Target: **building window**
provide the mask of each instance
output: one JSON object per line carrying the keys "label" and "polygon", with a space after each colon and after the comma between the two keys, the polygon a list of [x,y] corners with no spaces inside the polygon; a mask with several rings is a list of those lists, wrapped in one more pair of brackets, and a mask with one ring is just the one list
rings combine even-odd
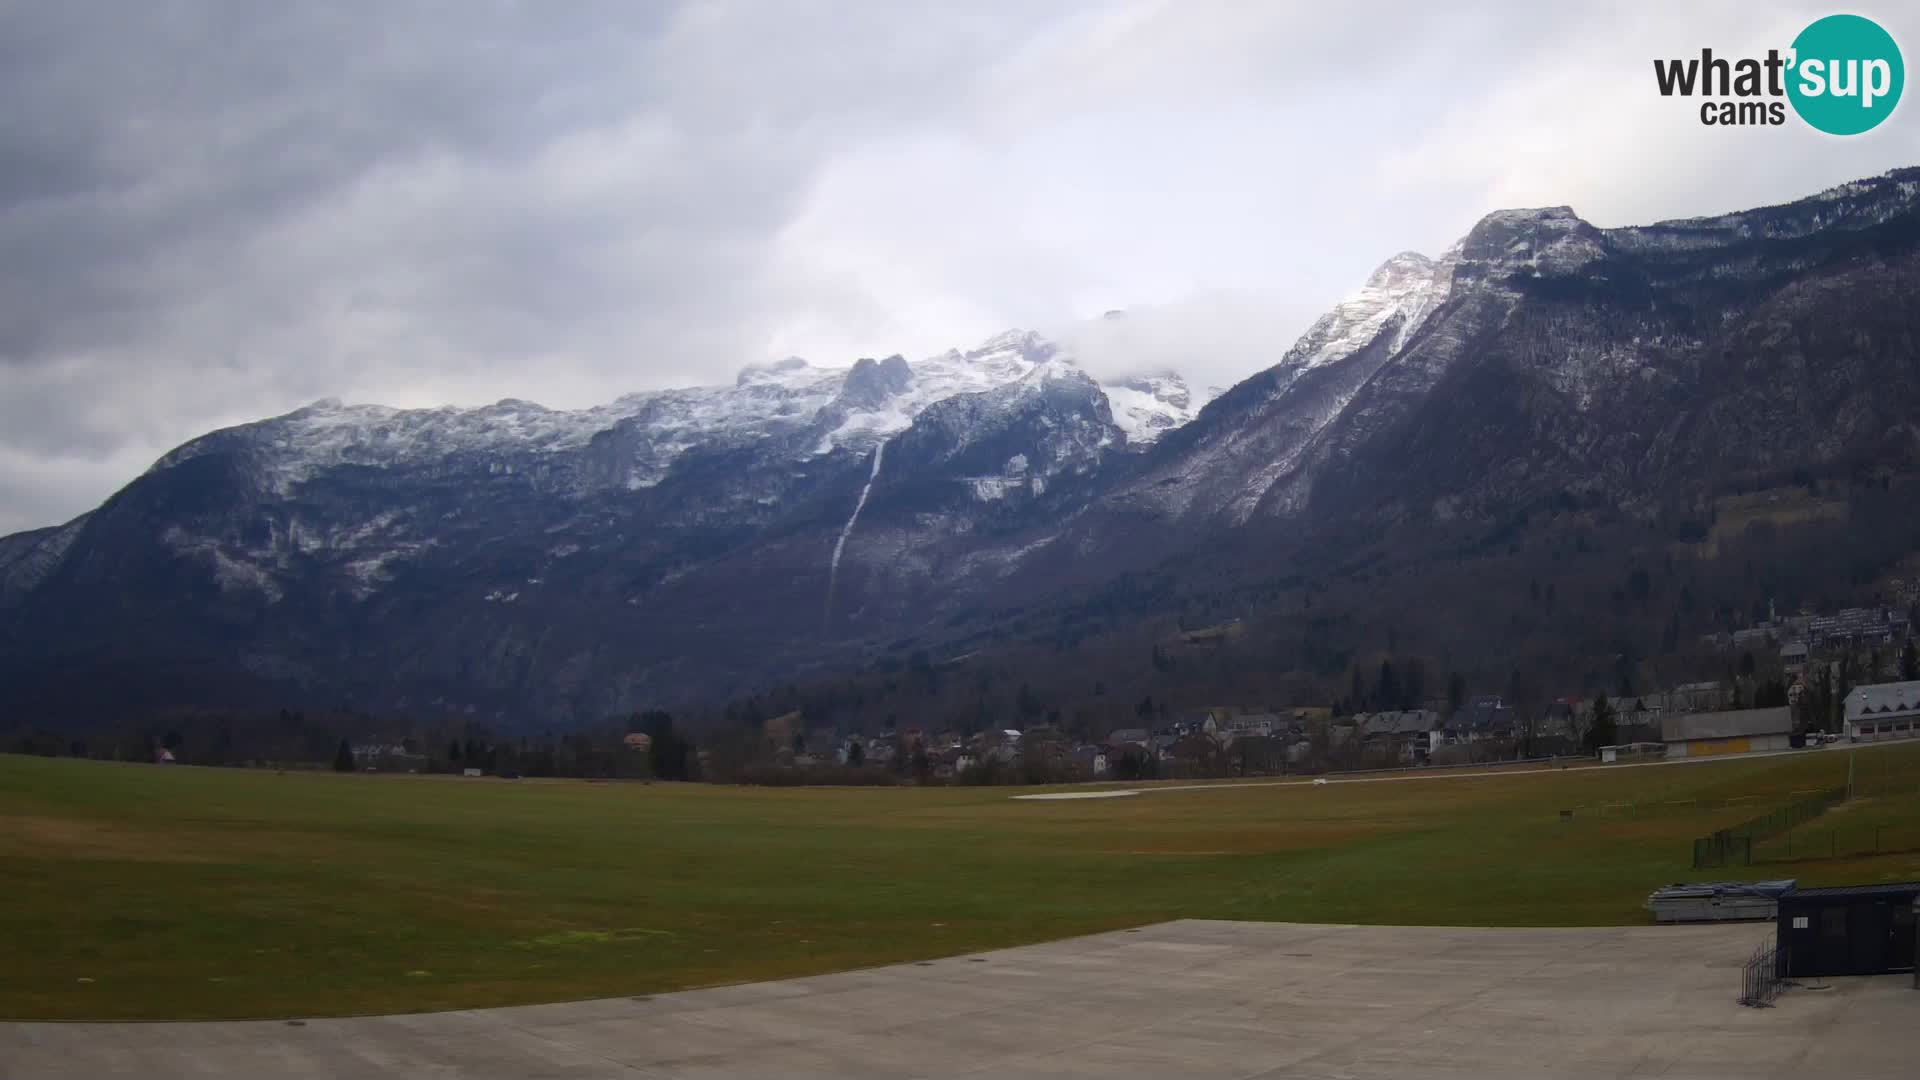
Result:
{"label": "building window", "polygon": [[1846,940],[1848,931],[1847,927],[1848,921],[1846,908],[1842,906],[1832,906],[1821,909],[1819,932],[1821,937],[1828,940]]}

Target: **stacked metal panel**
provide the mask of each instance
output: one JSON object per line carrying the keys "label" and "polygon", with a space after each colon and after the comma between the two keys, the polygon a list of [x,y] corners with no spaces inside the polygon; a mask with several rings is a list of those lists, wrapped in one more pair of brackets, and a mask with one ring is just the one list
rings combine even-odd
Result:
{"label": "stacked metal panel", "polygon": [[1665,923],[1771,919],[1776,916],[1779,897],[1795,888],[1795,880],[1756,882],[1726,882],[1671,885],[1657,890],[1649,896],[1646,905],[1657,921]]}

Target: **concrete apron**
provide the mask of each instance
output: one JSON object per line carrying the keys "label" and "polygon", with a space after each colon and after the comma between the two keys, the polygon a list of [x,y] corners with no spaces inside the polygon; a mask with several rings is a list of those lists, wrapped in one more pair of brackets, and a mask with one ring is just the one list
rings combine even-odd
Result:
{"label": "concrete apron", "polygon": [[0,1024],[0,1078],[197,1077],[760,1077],[764,1076],[1607,1077],[1913,1077],[1920,1058],[1920,996],[1907,976],[1832,981],[1831,990],[1789,989],[1772,1010],[1738,1006],[1741,962],[1772,932],[1770,924],[1561,929],[1362,927],[1190,920],[991,953],[809,978],[661,995],[512,1008],[331,1020],[149,1024]]}

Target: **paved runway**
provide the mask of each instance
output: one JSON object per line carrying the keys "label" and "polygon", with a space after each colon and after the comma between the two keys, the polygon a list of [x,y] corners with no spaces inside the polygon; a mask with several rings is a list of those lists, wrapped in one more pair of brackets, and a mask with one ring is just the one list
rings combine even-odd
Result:
{"label": "paved runway", "polygon": [[1907,976],[1835,981],[1831,990],[1791,989],[1768,1011],[1737,1006],[1739,964],[1772,930],[1766,925],[1576,929],[1455,929],[1181,921],[1137,930],[919,964],[657,996],[492,1010],[335,1020],[161,1024],[0,1024],[0,1077],[13,1078],[320,1077],[626,1078],[824,1076],[1466,1078],[1529,1077],[1915,1077],[1920,1071],[1920,995]]}

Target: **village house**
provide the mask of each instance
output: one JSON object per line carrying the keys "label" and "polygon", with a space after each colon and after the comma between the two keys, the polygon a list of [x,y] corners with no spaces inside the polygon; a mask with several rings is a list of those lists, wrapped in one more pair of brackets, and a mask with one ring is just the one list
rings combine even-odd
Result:
{"label": "village house", "polygon": [[895,736],[882,736],[866,740],[864,747],[864,761],[871,765],[886,765],[894,760],[897,750]]}
{"label": "village house", "polygon": [[1023,735],[1020,731],[1013,729],[1005,729],[989,733],[982,757],[986,760],[1008,764],[1018,761],[1021,756]]}
{"label": "village house", "polygon": [[1105,748],[1091,745],[1082,745],[1074,748],[1071,757],[1076,767],[1082,774],[1091,779],[1100,779],[1109,773],[1109,758]]}
{"label": "village house", "polygon": [[956,746],[943,748],[929,752],[933,776],[939,779],[952,779],[976,766],[979,760],[971,751]]}
{"label": "village house", "polygon": [[1659,704],[1665,714],[1684,714],[1706,712],[1723,708],[1728,700],[1727,690],[1717,681],[1704,681],[1680,685],[1664,695]]}
{"label": "village house", "polygon": [[1225,763],[1220,743],[1207,733],[1194,732],[1176,737],[1162,749],[1162,758],[1176,763],[1191,771],[1203,770]]}
{"label": "village house", "polygon": [[1568,752],[1577,744],[1591,718],[1591,705],[1580,699],[1563,698],[1547,704],[1534,726],[1531,752],[1537,755]]}
{"label": "village house", "polygon": [[1229,744],[1235,739],[1246,737],[1269,737],[1285,732],[1285,723],[1278,714],[1267,712],[1243,714],[1230,718],[1217,733]]}
{"label": "village house", "polygon": [[1615,714],[1615,738],[1620,743],[1659,742],[1661,737],[1661,721],[1664,714],[1657,705],[1650,705],[1647,698],[1643,696],[1630,699],[1622,698],[1614,702]]}
{"label": "village house", "polygon": [[1440,714],[1434,710],[1417,709],[1357,715],[1354,719],[1356,729],[1366,746],[1389,748],[1404,763],[1424,762],[1444,737],[1444,726]]}
{"label": "village house", "polygon": [[1504,739],[1512,737],[1514,720],[1512,712],[1499,695],[1480,695],[1467,702],[1453,718],[1452,729],[1458,740],[1472,742],[1493,739]]}
{"label": "village house", "polygon": [[1803,639],[1789,641],[1782,645],[1779,652],[1781,663],[1789,672],[1802,673],[1809,660],[1811,651],[1808,642]]}

